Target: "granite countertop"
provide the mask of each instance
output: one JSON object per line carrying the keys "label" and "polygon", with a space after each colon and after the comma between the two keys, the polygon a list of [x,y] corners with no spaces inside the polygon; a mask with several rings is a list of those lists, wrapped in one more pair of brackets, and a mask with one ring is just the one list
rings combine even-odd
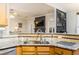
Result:
{"label": "granite countertop", "polygon": [[3,50],[10,47],[14,47],[22,45],[30,46],[28,45],[32,46],[30,45],[34,46],[32,45],[37,46],[54,46],[64,48],[68,49],[75,50],[79,49],[79,43],[78,42],[74,45],[73,46],[69,46],[58,44],[56,43],[60,41],[58,41],[52,40],[54,41],[49,44],[24,44],[23,42],[19,42],[17,39],[11,40],[7,39],[9,40],[3,40],[5,39],[1,40],[0,41],[0,50]]}
{"label": "granite countertop", "polygon": [[28,34],[34,34],[35,36],[35,34],[39,35],[37,34],[49,35],[64,35],[75,36],[79,36],[79,34],[75,33],[13,33],[14,36],[14,34],[17,35],[28,35],[26,34],[30,35]]}
{"label": "granite countertop", "polygon": [[75,34],[69,33],[53,33],[53,35],[60,35],[71,36],[79,36],[79,34]]}
{"label": "granite countertop", "polygon": [[[79,49],[79,43],[77,43],[73,46],[67,46],[55,43],[51,43],[53,44],[20,44],[22,47],[22,45],[31,46],[54,46],[64,48],[71,50],[75,50]],[[19,46],[18,44],[17,46]]]}

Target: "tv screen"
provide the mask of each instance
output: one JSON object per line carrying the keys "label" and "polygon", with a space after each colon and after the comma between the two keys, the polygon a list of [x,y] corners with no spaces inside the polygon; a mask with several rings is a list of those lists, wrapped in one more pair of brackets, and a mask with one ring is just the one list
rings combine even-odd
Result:
{"label": "tv screen", "polygon": [[45,26],[45,16],[41,16],[43,17],[36,17],[35,20],[35,25],[36,27]]}
{"label": "tv screen", "polygon": [[34,22],[35,24],[35,32],[39,31],[37,30],[42,30],[40,31],[45,32],[45,16],[40,16],[42,17],[36,17]]}

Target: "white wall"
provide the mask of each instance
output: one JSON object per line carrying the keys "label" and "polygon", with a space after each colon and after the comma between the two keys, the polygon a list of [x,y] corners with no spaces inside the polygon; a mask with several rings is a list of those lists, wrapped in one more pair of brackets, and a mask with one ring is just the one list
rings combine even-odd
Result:
{"label": "white wall", "polygon": [[62,11],[67,12],[67,10],[63,8],[63,4],[62,6],[58,3],[46,3],[49,5],[53,7],[54,8],[56,8]]}
{"label": "white wall", "polygon": [[18,27],[18,23],[22,23],[23,26],[22,27],[21,31],[23,32],[24,31],[25,33],[26,29],[25,31],[26,26],[25,23],[26,25],[26,20],[25,19],[15,18],[14,19],[10,19],[10,23],[9,27],[10,31],[14,31],[16,26],[17,27]]}
{"label": "white wall", "polygon": [[76,23],[77,19],[77,16],[75,11],[70,11],[68,12],[67,13],[67,31],[68,33],[72,33],[75,34],[76,33],[76,29],[77,21]]}
{"label": "white wall", "polygon": [[29,25],[25,28],[28,28],[26,29],[27,31],[25,32],[30,33],[34,33],[34,27],[35,29],[34,23],[35,17],[46,16],[45,22],[46,26],[45,24],[46,28],[46,33],[49,33],[49,28],[52,27],[53,29],[53,22],[54,18],[53,13],[54,12],[43,15],[36,16],[28,18],[27,18],[26,22],[27,21],[26,25]]}
{"label": "white wall", "polygon": [[63,8],[64,7],[57,3],[46,3],[49,5],[53,7],[54,9],[54,22],[53,23],[55,31],[54,33],[56,33],[56,9],[58,9],[62,11],[67,13],[67,10]]}
{"label": "white wall", "polygon": [[52,28],[52,32],[53,34],[53,29],[55,25],[54,22],[55,22],[54,19],[54,15],[55,17],[54,12],[51,13],[47,14],[46,15],[46,33],[49,33],[49,28]]}
{"label": "white wall", "polygon": [[22,32],[26,32],[26,26],[28,25],[25,25],[27,21],[25,19],[21,18],[9,18],[8,21],[8,25],[5,29],[3,34],[5,35],[3,36],[9,36],[10,35],[10,31],[13,32],[15,31],[15,27],[18,27],[18,23],[22,23],[23,25],[22,29],[21,30]]}
{"label": "white wall", "polygon": [[77,15],[77,34],[79,34],[79,15]]}
{"label": "white wall", "polygon": [[26,24],[25,22],[26,28],[25,27],[26,32],[24,33],[34,33],[34,26],[35,28],[34,23],[35,17],[30,17],[26,19]]}
{"label": "white wall", "polygon": [[[34,23],[35,17],[38,17],[36,16],[32,17],[26,18],[18,18],[12,19],[8,19],[9,21],[8,20],[9,24],[8,22],[9,25],[7,26],[5,31],[4,32],[5,35],[9,35],[9,31],[14,31],[14,27],[17,26],[17,23],[22,22],[23,24],[22,32],[27,33],[34,33],[34,26],[35,28]],[[56,9],[56,8],[61,10],[67,13],[67,32],[70,33],[76,33],[76,19],[77,21],[76,16],[76,12],[74,11],[70,11],[63,8],[63,7],[56,4],[48,4],[50,5]],[[56,19],[55,16],[56,16],[55,13],[56,12],[51,11],[53,12],[43,15],[38,15],[41,16],[46,16],[46,33],[49,33],[49,28],[51,27],[56,29],[55,23],[56,25],[55,20]],[[54,11],[55,11],[55,10],[54,9]]]}
{"label": "white wall", "polygon": [[[34,33],[34,29],[35,27],[34,23],[35,17],[46,16],[45,22],[46,20],[45,24],[46,22],[46,33],[49,33],[49,28],[52,27],[53,28],[54,26],[53,27],[54,23],[54,17],[53,12],[51,13],[47,13],[49,14],[42,15],[31,17],[26,18],[16,17],[12,19],[13,18],[9,18],[8,21],[8,25],[5,30],[4,32],[4,36],[9,36],[11,34],[8,32],[12,31],[12,33],[15,29],[14,28],[18,26],[18,23],[23,23],[23,28],[21,29],[22,33]],[[53,29],[52,29],[52,30],[53,30]]]}
{"label": "white wall", "polygon": [[67,16],[67,25],[66,23],[67,27],[67,31],[68,33],[72,33],[75,34],[77,29],[76,27],[77,25],[77,17],[76,12],[78,11],[71,11],[67,9],[67,11],[65,7],[64,9],[64,6],[57,3],[53,3],[49,4],[51,3],[47,4],[53,7],[63,11],[66,12]]}

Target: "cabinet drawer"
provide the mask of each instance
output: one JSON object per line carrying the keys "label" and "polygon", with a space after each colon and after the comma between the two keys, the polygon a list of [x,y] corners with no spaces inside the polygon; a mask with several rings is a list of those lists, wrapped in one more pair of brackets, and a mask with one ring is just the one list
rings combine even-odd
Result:
{"label": "cabinet drawer", "polygon": [[62,55],[72,55],[72,51],[60,48],[55,48],[55,54]]}
{"label": "cabinet drawer", "polygon": [[37,53],[33,52],[23,52],[22,55],[35,55]]}
{"label": "cabinet drawer", "polygon": [[38,55],[50,55],[50,52],[37,52]]}
{"label": "cabinet drawer", "polygon": [[22,47],[22,51],[35,51],[35,47],[24,47],[26,46]]}
{"label": "cabinet drawer", "polygon": [[48,47],[37,47],[37,51],[50,51],[50,48]]}
{"label": "cabinet drawer", "polygon": [[55,54],[62,54],[62,52],[61,48],[55,48]]}
{"label": "cabinet drawer", "polygon": [[62,49],[63,50],[63,54],[66,55],[72,55],[72,51],[68,50]]}

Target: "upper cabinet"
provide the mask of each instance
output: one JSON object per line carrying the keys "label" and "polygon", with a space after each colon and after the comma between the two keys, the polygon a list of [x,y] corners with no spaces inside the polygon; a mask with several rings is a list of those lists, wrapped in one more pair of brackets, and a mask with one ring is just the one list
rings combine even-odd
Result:
{"label": "upper cabinet", "polygon": [[6,4],[2,4],[4,3],[0,4],[0,27],[4,27],[7,26],[7,8]]}

